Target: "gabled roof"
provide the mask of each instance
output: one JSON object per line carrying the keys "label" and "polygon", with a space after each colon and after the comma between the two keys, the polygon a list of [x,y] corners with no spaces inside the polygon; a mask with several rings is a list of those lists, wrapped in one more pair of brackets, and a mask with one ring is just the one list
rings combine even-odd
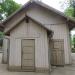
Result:
{"label": "gabled roof", "polygon": [[41,23],[40,23],[31,17],[27,16],[25,17],[24,17],[11,28],[10,28],[6,31],[5,32],[4,30],[5,34],[7,34],[13,29],[22,21],[28,19],[30,19],[42,27],[47,30],[48,33],[49,31],[49,34],[52,34],[53,32]]}
{"label": "gabled roof", "polygon": [[7,21],[18,13],[23,9],[27,8],[29,5],[34,4],[34,3],[39,5],[45,8],[58,14],[64,17],[64,18],[68,18],[67,19],[75,22],[75,20],[65,15],[63,12],[59,11],[56,9],[52,7],[51,7],[44,3],[40,1],[32,0],[34,1],[29,1],[19,9],[8,17],[7,19],[2,22],[6,22]]}
{"label": "gabled roof", "polygon": [[75,25],[75,20],[65,15],[64,13],[57,10],[52,7],[49,6],[40,1],[32,0],[34,1],[29,1],[24,5],[22,6],[24,7],[22,7],[15,12],[4,21],[3,20],[3,24],[4,24],[9,21],[9,20],[13,18],[13,16],[14,16],[22,10],[24,9],[24,10],[28,8],[30,5],[35,4],[40,5],[40,6],[45,8],[61,16],[67,20],[67,23],[68,21],[70,25],[71,24],[75,26],[74,23]]}

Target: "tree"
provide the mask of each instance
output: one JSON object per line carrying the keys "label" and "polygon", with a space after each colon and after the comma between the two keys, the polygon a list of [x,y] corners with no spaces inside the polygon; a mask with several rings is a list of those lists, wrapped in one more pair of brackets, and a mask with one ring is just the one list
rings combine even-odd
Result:
{"label": "tree", "polygon": [[73,16],[74,12],[74,8],[73,7],[69,7],[65,10],[65,14],[70,17],[74,17],[74,14]]}
{"label": "tree", "polygon": [[[14,12],[21,7],[21,5],[12,0],[0,0],[0,20],[4,20],[5,19]],[[2,39],[4,35],[4,33],[2,32],[0,32],[0,45],[1,47],[3,43],[3,39]]]}
{"label": "tree", "polygon": [[0,20],[2,20],[9,16],[10,15],[14,12],[19,8],[21,7],[21,5],[12,0],[2,0],[0,3]]}
{"label": "tree", "polygon": [[68,3],[69,7],[65,10],[65,14],[70,17],[75,18],[75,0],[69,0],[69,5]]}

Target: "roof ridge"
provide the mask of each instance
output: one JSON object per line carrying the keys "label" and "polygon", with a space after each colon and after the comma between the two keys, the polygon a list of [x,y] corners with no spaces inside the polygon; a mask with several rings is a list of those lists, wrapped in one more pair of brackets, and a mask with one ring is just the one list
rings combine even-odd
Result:
{"label": "roof ridge", "polygon": [[67,19],[68,20],[72,20],[70,21],[75,22],[75,19],[69,17],[62,12],[58,10],[53,7],[50,6],[39,0],[30,0],[26,3],[20,8],[12,14],[6,19],[1,23],[4,23],[11,18],[16,14],[22,10],[22,9],[28,7],[26,6],[33,4],[31,3],[35,3],[45,8],[54,12],[54,13],[58,14],[63,17]]}

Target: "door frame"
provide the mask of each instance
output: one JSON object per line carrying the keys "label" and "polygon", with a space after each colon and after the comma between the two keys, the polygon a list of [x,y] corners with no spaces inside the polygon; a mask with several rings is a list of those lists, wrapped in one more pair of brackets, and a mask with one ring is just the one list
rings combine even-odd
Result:
{"label": "door frame", "polygon": [[[34,40],[34,71],[31,72],[35,72],[35,39],[21,39],[21,70],[23,70],[22,67],[22,57],[23,53],[22,44],[22,40]],[[29,72],[28,70],[27,72]]]}

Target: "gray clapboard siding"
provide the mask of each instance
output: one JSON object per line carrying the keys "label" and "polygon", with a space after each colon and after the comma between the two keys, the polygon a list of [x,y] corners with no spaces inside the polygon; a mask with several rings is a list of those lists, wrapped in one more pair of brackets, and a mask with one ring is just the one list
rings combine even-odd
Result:
{"label": "gray clapboard siding", "polygon": [[14,29],[10,32],[10,48],[11,52],[10,50],[9,65],[11,66],[15,65],[16,66],[21,66],[21,40],[24,39],[35,39],[35,67],[38,68],[47,68],[48,69],[49,68],[48,59],[48,47],[47,34],[46,30],[31,20],[30,20],[29,24],[26,24],[25,21],[23,21],[19,24],[21,25],[19,25]]}
{"label": "gray clapboard siding", "polygon": [[9,44],[9,39],[5,38],[3,40],[3,52],[2,59],[2,63],[7,64],[8,62],[8,56]]}
{"label": "gray clapboard siding", "polygon": [[[64,39],[64,46],[65,60],[65,64],[71,64],[71,54],[70,41],[69,36],[70,38],[69,33],[69,28],[66,23],[66,20],[59,15],[54,13],[51,11],[46,10],[46,9],[39,6],[35,6],[34,8],[30,8],[27,12],[27,15],[32,18],[46,26],[46,27],[54,32],[53,39]],[[46,11],[46,12],[45,13],[45,11]],[[38,15],[39,15],[39,16],[38,17]]]}

